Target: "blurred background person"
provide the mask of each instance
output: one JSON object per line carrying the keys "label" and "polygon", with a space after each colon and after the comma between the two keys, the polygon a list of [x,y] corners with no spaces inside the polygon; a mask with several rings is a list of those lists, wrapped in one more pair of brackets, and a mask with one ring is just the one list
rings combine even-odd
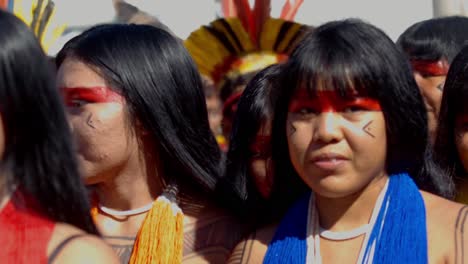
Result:
{"label": "blurred background person", "polygon": [[434,148],[436,156],[443,167],[452,177],[456,185],[456,201],[468,204],[468,84],[468,72],[467,68],[468,62],[468,47],[464,47],[455,58],[452,63],[445,83],[439,117],[439,124]]}
{"label": "blurred background person", "polygon": [[435,18],[419,22],[409,27],[399,38],[397,43],[406,54],[411,63],[413,70],[415,79],[419,87],[427,109],[428,117],[428,126],[431,142],[434,143],[437,126],[437,122],[444,84],[451,62],[455,56],[468,41],[468,17],[453,16],[451,17]]}
{"label": "blurred background person", "polygon": [[252,8],[248,1],[241,1],[225,0],[221,2],[223,18],[218,19],[192,32],[189,37],[185,40],[185,44],[195,61],[201,74],[211,77],[214,82],[223,103],[223,114],[222,127],[224,136],[229,143],[233,120],[237,109],[237,104],[247,84],[256,73],[270,65],[285,61],[289,53],[300,39],[303,34],[308,27],[292,21],[303,1],[296,1],[292,4],[288,1],[284,4],[279,18],[272,18],[270,14],[271,10],[271,2],[256,0]]}

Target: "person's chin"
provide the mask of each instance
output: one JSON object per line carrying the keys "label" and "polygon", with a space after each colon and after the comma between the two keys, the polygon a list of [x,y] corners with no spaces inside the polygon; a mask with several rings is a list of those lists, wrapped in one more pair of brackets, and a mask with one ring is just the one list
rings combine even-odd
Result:
{"label": "person's chin", "polygon": [[354,194],[359,191],[359,188],[355,188],[351,186],[348,180],[343,177],[340,177],[340,175],[334,175],[332,176],[328,176],[321,179],[315,183],[311,187],[316,194],[326,198],[335,199],[344,198]]}

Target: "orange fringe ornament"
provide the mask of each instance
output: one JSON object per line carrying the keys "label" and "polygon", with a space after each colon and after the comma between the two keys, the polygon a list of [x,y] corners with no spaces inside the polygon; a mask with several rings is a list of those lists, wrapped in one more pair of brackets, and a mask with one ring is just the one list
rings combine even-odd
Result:
{"label": "orange fringe ornament", "polygon": [[129,263],[132,264],[169,264],[182,262],[183,246],[183,213],[176,203],[172,201],[163,194],[157,198],[152,207],[145,218],[137,236]]}
{"label": "orange fringe ornament", "polygon": [[[178,264],[182,262],[183,250],[183,224],[184,216],[182,211],[175,201],[162,193],[154,202],[152,208],[148,212],[140,228],[135,241],[130,259],[128,264]],[[95,221],[99,211],[97,206],[91,207],[91,215]],[[95,197],[93,204],[97,205],[97,200]]]}

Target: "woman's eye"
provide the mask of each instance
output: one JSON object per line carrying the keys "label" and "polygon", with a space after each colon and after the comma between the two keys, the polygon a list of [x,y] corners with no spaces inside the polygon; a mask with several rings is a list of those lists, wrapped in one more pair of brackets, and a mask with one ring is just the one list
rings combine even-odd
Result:
{"label": "woman's eye", "polygon": [[360,106],[349,106],[345,107],[342,111],[344,113],[354,113],[356,112],[365,111],[366,109]]}
{"label": "woman's eye", "polygon": [[75,107],[80,107],[86,105],[88,102],[84,100],[71,100],[68,104],[68,106]]}
{"label": "woman's eye", "polygon": [[316,114],[314,113],[318,112],[313,109],[309,107],[304,107],[299,109],[298,109],[297,113],[301,115]]}

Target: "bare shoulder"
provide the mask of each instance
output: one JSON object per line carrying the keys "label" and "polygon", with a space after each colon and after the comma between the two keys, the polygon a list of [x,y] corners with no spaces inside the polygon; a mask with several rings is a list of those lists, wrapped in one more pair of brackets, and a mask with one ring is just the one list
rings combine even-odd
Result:
{"label": "bare shoulder", "polygon": [[464,234],[464,229],[468,227],[468,206],[448,200],[438,196],[425,192],[421,192],[426,206],[426,212],[428,236],[428,249],[431,262],[436,263],[468,263],[468,255],[463,253],[468,250],[468,232]]}
{"label": "bare shoulder", "polygon": [[[425,204],[428,217],[437,216],[436,219],[433,220],[445,222],[447,221],[451,221],[457,218],[460,212],[465,206],[464,204],[461,204],[444,198],[427,192],[421,191]],[[440,217],[442,213],[444,217]]]}
{"label": "bare shoulder", "polygon": [[[432,228],[439,229],[442,231],[448,231],[453,230],[458,220],[464,220],[463,217],[467,208],[465,205],[425,192],[421,191],[425,203],[428,228]],[[461,224],[461,221],[458,222]]]}
{"label": "bare shoulder", "polygon": [[245,239],[238,243],[232,252],[228,262],[230,264],[242,264],[247,263],[252,264],[263,263],[263,260],[268,248],[268,246],[272,239],[278,226],[277,223],[258,230],[254,232]]}
{"label": "bare shoulder", "polygon": [[52,238],[48,246],[48,254],[50,258],[52,253],[55,255],[52,263],[119,263],[118,259],[111,247],[107,245],[104,241],[94,235],[90,235],[77,228],[67,224],[61,223],[57,223],[53,233]]}
{"label": "bare shoulder", "polygon": [[241,221],[220,208],[211,208],[196,216],[185,215],[184,224],[184,250],[183,263],[225,263],[230,254],[233,249],[246,234],[246,227]]}

